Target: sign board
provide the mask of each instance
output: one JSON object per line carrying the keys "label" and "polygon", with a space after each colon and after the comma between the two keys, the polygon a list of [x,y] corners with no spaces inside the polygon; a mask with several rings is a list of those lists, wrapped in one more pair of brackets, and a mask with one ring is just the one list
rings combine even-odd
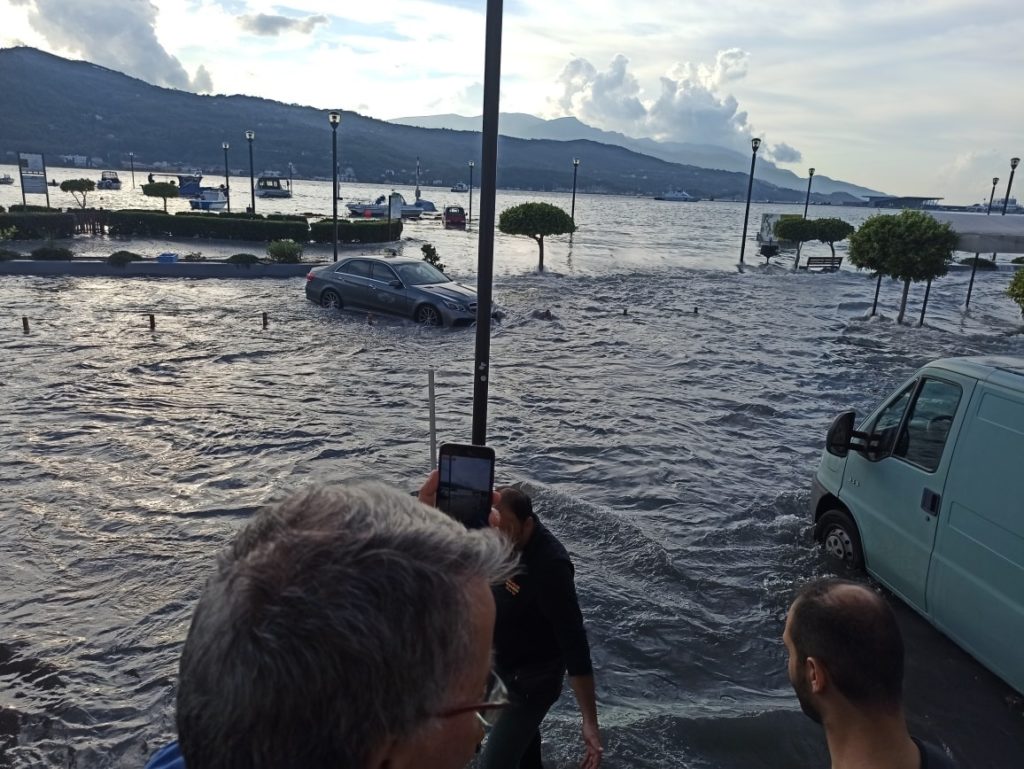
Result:
{"label": "sign board", "polygon": [[396,192],[392,192],[389,197],[389,218],[394,219],[401,219],[402,217],[403,200],[402,195]]}
{"label": "sign board", "polygon": [[767,213],[762,215],[761,227],[756,237],[757,242],[767,244],[787,245],[789,242],[781,241],[776,241],[774,234],[774,228],[776,223],[782,219],[803,218],[798,214],[775,214]]}
{"label": "sign board", "polygon": [[47,196],[47,205],[49,205],[48,196],[48,188],[46,178],[45,162],[42,154],[18,152],[18,156],[21,187],[23,195],[28,194],[42,194]]}

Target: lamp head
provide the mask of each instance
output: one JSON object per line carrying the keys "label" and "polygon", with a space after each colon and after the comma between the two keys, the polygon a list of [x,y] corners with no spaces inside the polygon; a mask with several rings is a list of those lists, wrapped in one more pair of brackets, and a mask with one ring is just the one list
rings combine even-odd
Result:
{"label": "lamp head", "polygon": [[761,142],[761,138],[753,138],[751,142],[752,149],[755,154],[760,146]]}
{"label": "lamp head", "polygon": [[475,166],[475,162],[473,160],[469,160],[468,163],[468,167],[472,168]]}
{"label": "lamp head", "polygon": [[813,177],[816,169],[812,167],[813,168],[809,168],[809,177]]}
{"label": "lamp head", "polygon": [[572,163],[576,168],[580,165],[580,159],[578,158],[573,158]]}
{"label": "lamp head", "polygon": [[336,127],[339,125],[341,116],[339,111],[333,110],[328,113],[328,118],[329,122],[332,127]]}
{"label": "lamp head", "polygon": [[999,181],[999,178],[997,177],[993,177],[992,184],[994,188],[998,183]]}
{"label": "lamp head", "polygon": [[1020,161],[1020,157],[1013,157],[1015,158],[1011,158],[1010,165],[1011,165],[1011,169],[1016,169]]}
{"label": "lamp head", "polygon": [[228,150],[230,146],[228,142],[224,141],[226,142],[222,142],[222,148],[225,152]]}
{"label": "lamp head", "polygon": [[245,137],[247,141],[251,142],[254,140],[255,134],[253,130],[246,130],[245,133]]}

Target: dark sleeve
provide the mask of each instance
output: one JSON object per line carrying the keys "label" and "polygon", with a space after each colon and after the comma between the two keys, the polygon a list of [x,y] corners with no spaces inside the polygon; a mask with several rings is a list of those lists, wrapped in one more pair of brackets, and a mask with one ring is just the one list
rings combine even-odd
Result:
{"label": "dark sleeve", "polygon": [[570,676],[587,675],[593,673],[589,646],[575,588],[573,567],[568,561],[558,560],[544,566],[538,600],[541,613],[552,627]]}

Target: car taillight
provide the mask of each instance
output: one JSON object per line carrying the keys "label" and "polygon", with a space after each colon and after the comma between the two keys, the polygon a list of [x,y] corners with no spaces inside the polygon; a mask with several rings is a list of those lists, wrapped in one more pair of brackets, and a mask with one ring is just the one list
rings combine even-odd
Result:
{"label": "car taillight", "polygon": [[313,271],[311,271],[307,274],[306,278],[307,282],[311,281],[314,279],[314,275]]}

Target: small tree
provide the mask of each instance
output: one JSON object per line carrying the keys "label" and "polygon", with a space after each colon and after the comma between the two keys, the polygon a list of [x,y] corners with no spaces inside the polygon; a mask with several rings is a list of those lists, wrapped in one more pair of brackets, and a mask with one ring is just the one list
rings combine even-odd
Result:
{"label": "small tree", "polygon": [[848,238],[855,232],[855,228],[847,222],[838,218],[820,218],[822,219],[809,220],[813,226],[814,238],[825,244],[829,245],[833,259],[835,257],[835,249],[834,244]]}
{"label": "small tree", "polygon": [[164,212],[167,213],[167,198],[179,198],[180,191],[177,185],[172,182],[154,182],[141,185],[144,195],[151,197],[158,197],[163,199]]}
{"label": "small tree", "polygon": [[892,237],[891,232],[894,228],[895,215],[877,215],[869,218],[851,236],[849,255],[850,262],[860,269],[870,270],[876,276],[876,287],[870,316],[874,316],[876,312],[881,280],[886,273],[885,245]]}
{"label": "small tree", "polygon": [[505,234],[516,235],[523,235],[533,238],[539,245],[539,271],[544,272],[544,236],[570,234],[577,230],[573,220],[565,211],[551,204],[545,203],[523,203],[504,210],[499,219],[499,230]]}
{"label": "small tree", "polygon": [[423,254],[423,260],[441,271],[442,273],[446,271],[446,266],[441,261],[436,249],[432,244],[426,243],[420,248]]}
{"label": "small tree", "polygon": [[86,202],[87,194],[95,190],[95,183],[92,179],[81,178],[66,180],[60,183],[59,188],[65,192],[71,193],[82,208],[86,208]]}
{"label": "small tree", "polygon": [[300,263],[302,260],[303,246],[290,239],[272,241],[267,248],[268,257],[274,262],[279,263]]}
{"label": "small tree", "polygon": [[1024,269],[1017,270],[1007,289],[1007,295],[1015,302],[1019,305],[1021,311],[1021,315],[1024,316]]}
{"label": "small tree", "polygon": [[817,239],[817,231],[815,225],[815,220],[809,220],[798,217],[787,217],[778,220],[775,224],[773,230],[775,237],[780,241],[796,243],[798,248],[794,269],[798,266],[800,255],[800,246],[807,241]]}

